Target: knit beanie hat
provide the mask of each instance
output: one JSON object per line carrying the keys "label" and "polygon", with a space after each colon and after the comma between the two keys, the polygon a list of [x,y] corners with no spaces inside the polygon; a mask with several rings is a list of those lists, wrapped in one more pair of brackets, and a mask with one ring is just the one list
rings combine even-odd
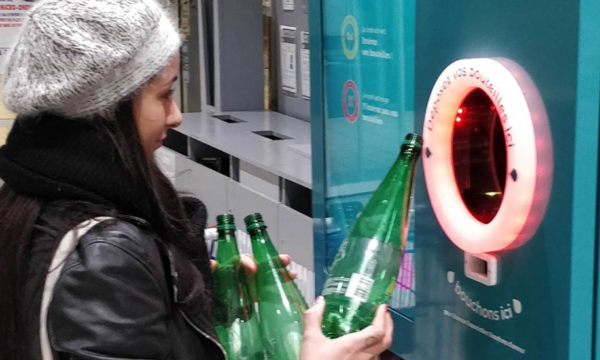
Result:
{"label": "knit beanie hat", "polygon": [[42,0],[30,13],[17,42],[6,63],[3,100],[7,108],[20,115],[32,114],[49,111],[71,117],[90,115],[108,108],[136,90],[166,67],[181,45],[180,35],[164,10],[155,0]]}

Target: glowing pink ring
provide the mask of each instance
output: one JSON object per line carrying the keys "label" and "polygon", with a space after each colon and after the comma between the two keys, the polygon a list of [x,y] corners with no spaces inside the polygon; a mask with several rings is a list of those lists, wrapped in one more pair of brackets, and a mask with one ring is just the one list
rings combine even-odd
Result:
{"label": "glowing pink ring", "polygon": [[[536,183],[539,157],[551,156],[551,138],[548,133],[550,148],[546,150],[550,155],[540,155],[540,149],[536,145],[536,136],[529,104],[520,85],[526,73],[514,74],[499,61],[491,59],[469,59],[457,61],[446,68],[435,83],[428,102],[423,130],[424,138],[424,169],[427,189],[433,209],[442,228],[453,243],[466,252],[476,254],[499,251],[520,246],[531,237],[539,225],[540,215],[544,213],[549,192],[544,193],[546,200],[538,202],[543,209],[534,210],[534,199],[536,192]],[[500,115],[507,145],[507,167],[508,171],[503,200],[494,219],[488,224],[481,223],[471,214],[461,198],[455,180],[452,156],[452,137],[457,111],[467,95],[476,89],[482,89],[492,100]],[[537,104],[535,116],[537,123],[548,125],[543,104]],[[547,167],[551,183],[552,166],[551,162]],[[526,91],[537,94],[532,84]],[[512,169],[515,169],[516,181],[511,177]]]}

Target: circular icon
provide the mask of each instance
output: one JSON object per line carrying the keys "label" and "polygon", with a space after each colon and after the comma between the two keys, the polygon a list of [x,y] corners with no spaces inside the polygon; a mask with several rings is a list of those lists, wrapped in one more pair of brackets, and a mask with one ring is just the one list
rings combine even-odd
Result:
{"label": "circular icon", "polygon": [[353,16],[349,15],[344,19],[342,26],[342,34],[341,38],[343,50],[346,57],[351,60],[357,55],[359,47],[359,36],[358,25],[356,20]]}
{"label": "circular icon", "polygon": [[342,102],[344,114],[347,119],[351,123],[355,122],[359,112],[360,103],[359,102],[359,95],[358,90],[356,84],[352,80],[348,80],[344,85],[342,97]]}

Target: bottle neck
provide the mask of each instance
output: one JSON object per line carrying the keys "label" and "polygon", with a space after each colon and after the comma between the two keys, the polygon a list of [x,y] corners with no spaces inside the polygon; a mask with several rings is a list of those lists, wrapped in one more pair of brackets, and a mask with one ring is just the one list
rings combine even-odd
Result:
{"label": "bottle neck", "polygon": [[[254,256],[257,262],[265,261],[268,257],[277,257],[278,254],[273,244],[267,231],[266,227],[257,227],[250,230],[249,231],[251,238],[253,248]],[[254,251],[254,249],[260,249],[260,251]]]}
{"label": "bottle neck", "polygon": [[396,162],[400,162],[409,163],[413,169],[415,166],[420,155],[420,150],[414,147],[403,147],[403,148]]}
{"label": "bottle neck", "polygon": [[235,242],[236,238],[235,233],[237,232],[234,230],[218,230],[218,241],[221,242]]}
{"label": "bottle neck", "polygon": [[270,238],[268,233],[266,227],[256,227],[248,231],[250,236],[253,241],[256,240],[260,240],[265,239],[270,241]]}
{"label": "bottle neck", "polygon": [[236,265],[237,261],[239,261],[239,250],[237,246],[237,243],[235,234],[235,230],[218,230],[218,245],[217,250],[216,259],[223,267],[227,264],[231,264]]}
{"label": "bottle neck", "polygon": [[404,147],[388,173],[372,196],[370,201],[363,210],[361,215],[355,224],[351,232],[352,237],[376,238],[380,241],[401,248],[404,242],[404,229],[406,228],[416,165],[420,154],[416,148],[408,148]]}

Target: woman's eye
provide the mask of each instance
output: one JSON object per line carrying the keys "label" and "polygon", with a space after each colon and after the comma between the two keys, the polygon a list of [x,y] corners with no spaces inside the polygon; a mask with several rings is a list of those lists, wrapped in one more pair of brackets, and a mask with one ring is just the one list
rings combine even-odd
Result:
{"label": "woman's eye", "polygon": [[164,94],[163,98],[168,99],[170,99],[174,93],[174,90],[172,89],[170,90],[166,93]]}

